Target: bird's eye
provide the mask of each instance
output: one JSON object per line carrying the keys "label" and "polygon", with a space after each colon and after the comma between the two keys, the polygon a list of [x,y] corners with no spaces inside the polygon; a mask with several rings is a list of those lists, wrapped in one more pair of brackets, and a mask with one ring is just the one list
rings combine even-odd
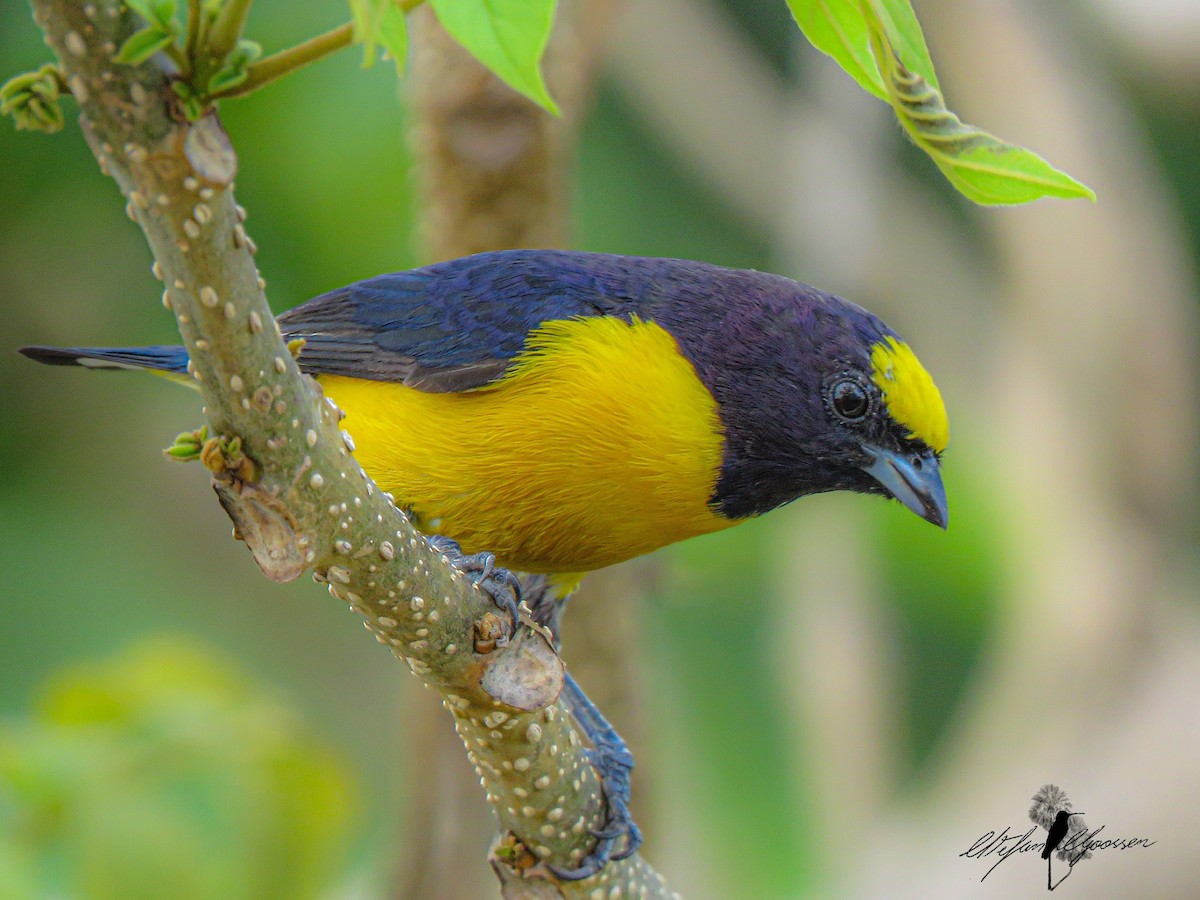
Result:
{"label": "bird's eye", "polygon": [[857,420],[862,418],[868,413],[870,406],[870,400],[864,387],[854,380],[846,379],[834,383],[830,395],[831,401],[834,409],[839,415],[848,420]]}

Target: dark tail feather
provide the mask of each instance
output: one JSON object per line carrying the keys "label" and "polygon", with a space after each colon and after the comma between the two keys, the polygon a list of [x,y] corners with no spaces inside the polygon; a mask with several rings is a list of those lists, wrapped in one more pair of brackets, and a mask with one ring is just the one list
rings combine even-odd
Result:
{"label": "dark tail feather", "polygon": [[70,348],[35,346],[19,348],[19,352],[32,360],[51,365],[80,366],[88,368],[118,370],[132,370],[141,369],[178,374],[183,374],[187,372],[188,354],[182,346],[157,346],[126,348]]}

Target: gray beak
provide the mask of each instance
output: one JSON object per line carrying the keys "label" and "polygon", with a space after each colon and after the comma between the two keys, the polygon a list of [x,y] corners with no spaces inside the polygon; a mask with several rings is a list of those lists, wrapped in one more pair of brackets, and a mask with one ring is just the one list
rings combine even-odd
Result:
{"label": "gray beak", "polygon": [[903,454],[868,445],[866,449],[874,460],[862,468],[883,486],[889,494],[926,521],[945,529],[948,522],[948,506],[938,460],[932,452]]}

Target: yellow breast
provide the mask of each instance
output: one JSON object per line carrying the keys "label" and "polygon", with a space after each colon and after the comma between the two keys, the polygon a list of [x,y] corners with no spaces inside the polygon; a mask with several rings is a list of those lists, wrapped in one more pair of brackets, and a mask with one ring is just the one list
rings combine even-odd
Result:
{"label": "yellow breast", "polygon": [[584,572],[640,555],[667,544],[735,524],[708,506],[721,463],[722,435],[716,404],[668,333],[655,323],[605,317],[548,322],[528,337],[526,348],[503,379],[482,389],[460,393],[425,393],[402,385],[326,375],[319,378],[325,390],[347,414],[344,425],[356,441],[356,457],[381,488],[394,494],[397,504],[411,508],[421,529],[455,538],[467,552],[490,549],[504,566],[527,572]]}

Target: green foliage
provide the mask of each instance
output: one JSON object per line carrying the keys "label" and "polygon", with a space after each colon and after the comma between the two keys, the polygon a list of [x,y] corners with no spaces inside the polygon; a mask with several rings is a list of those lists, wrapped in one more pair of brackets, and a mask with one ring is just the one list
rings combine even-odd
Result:
{"label": "green foliage", "polygon": [[540,69],[540,61],[551,33],[556,0],[429,0],[438,18],[448,32],[484,65],[510,86],[553,114],[558,115],[558,107],[548,93]]}
{"label": "green foliage", "polygon": [[224,60],[224,65],[210,77],[205,88],[205,94],[212,95],[236,86],[245,81],[247,77],[247,66],[261,55],[262,51],[261,45],[253,41],[240,39],[234,49]]}
{"label": "green foliage", "polygon": [[395,62],[398,73],[402,75],[407,54],[407,28],[404,9],[397,5],[396,0],[348,0],[353,18],[355,42],[363,45],[363,67],[368,68],[374,65],[376,45],[382,45]]}
{"label": "green foliage", "polygon": [[178,99],[180,107],[188,121],[196,121],[203,116],[207,106],[206,101],[194,91],[190,84],[184,81],[177,80],[170,83],[172,90]]}
{"label": "green foliage", "polygon": [[[880,74],[871,48],[867,18],[858,0],[787,0],[788,6],[799,27],[814,47],[830,56],[868,92],[887,102],[888,91]],[[904,48],[903,55],[913,70],[919,73],[937,90],[938,84],[922,31],[908,0],[880,0],[876,7],[879,14],[886,17],[890,33],[896,36],[896,43]]]}
{"label": "green foliage", "polygon": [[194,431],[178,433],[171,445],[163,450],[164,455],[171,459],[182,462],[190,462],[200,459],[202,449],[208,439],[208,425],[204,425]]}
{"label": "green foliage", "polygon": [[133,65],[141,64],[150,58],[156,53],[164,49],[173,42],[174,36],[171,32],[164,30],[157,26],[150,26],[132,34],[123,44],[114,58],[117,62]]}
{"label": "green foliage", "polygon": [[51,679],[33,718],[0,726],[0,866],[18,888],[39,887],[33,894],[98,898],[181,897],[311,897],[327,889],[346,843],[351,810],[350,786],[342,766],[306,735],[288,712],[227,663],[193,643],[172,639],[149,640],[111,661],[76,666]]}
{"label": "green foliage", "polygon": [[909,0],[787,0],[793,16],[813,46],[835,59],[864,89],[892,105],[900,122],[916,145],[926,152],[955,187],[971,201],[987,205],[1024,203],[1045,196],[1095,199],[1094,192],[1030,151],[1002,141],[976,127],[965,124],[945,106],[927,46]]}
{"label": "green foliage", "polygon": [[37,130],[52,134],[63,128],[64,118],[59,100],[62,92],[62,75],[56,65],[46,64],[35,71],[23,73],[12,78],[0,87],[0,115],[12,115],[19,130]]}
{"label": "green foliage", "polygon": [[176,11],[176,0],[127,0],[127,5],[147,22],[147,26],[131,35],[123,44],[114,58],[117,62],[133,65],[141,64],[158,52],[165,49],[173,43],[180,30],[179,24],[175,17]]}
{"label": "green foliage", "polygon": [[1045,196],[1095,199],[1094,192],[1031,151],[1000,140],[976,127],[965,124],[945,107],[940,94],[922,77],[905,66],[881,23],[875,20],[871,25],[872,48],[889,90],[889,98],[899,120],[914,142],[929,155],[952,184],[967,198],[977,203],[989,205],[1025,203]]}
{"label": "green foliage", "polygon": [[159,27],[168,31],[174,22],[177,10],[177,0],[125,0],[125,5],[140,16],[150,25]]}
{"label": "green foliage", "polygon": [[394,5],[388,5],[380,18],[377,36],[379,43],[384,46],[396,66],[398,76],[403,74],[407,53],[408,40],[406,15],[404,11]]}

